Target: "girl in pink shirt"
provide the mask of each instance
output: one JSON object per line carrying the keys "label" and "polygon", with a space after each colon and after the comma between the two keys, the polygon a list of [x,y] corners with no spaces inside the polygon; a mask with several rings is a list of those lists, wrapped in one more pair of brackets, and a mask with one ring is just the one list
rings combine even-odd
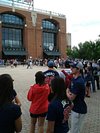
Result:
{"label": "girl in pink shirt", "polygon": [[29,91],[28,92],[27,98],[30,102],[31,100],[30,111],[29,109],[31,118],[31,124],[30,133],[34,133],[35,131],[35,126],[38,118],[38,133],[43,133],[44,131],[44,125],[45,119],[48,109],[48,96],[50,92],[50,89],[48,84],[45,84],[45,77],[42,71],[38,71],[35,75],[35,79],[36,83],[30,87]]}

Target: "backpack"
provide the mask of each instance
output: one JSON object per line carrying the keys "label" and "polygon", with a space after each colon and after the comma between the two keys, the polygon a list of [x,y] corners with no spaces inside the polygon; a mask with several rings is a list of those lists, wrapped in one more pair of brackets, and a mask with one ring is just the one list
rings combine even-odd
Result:
{"label": "backpack", "polygon": [[65,72],[65,70],[60,71],[65,75],[65,78],[66,88],[69,88],[71,83],[71,78],[72,80],[73,76],[72,74],[67,74],[69,73]]}

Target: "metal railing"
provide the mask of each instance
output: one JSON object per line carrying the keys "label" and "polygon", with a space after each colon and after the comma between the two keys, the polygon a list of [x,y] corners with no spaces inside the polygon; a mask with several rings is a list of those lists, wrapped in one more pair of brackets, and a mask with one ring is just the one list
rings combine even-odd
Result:
{"label": "metal railing", "polygon": [[[31,12],[33,9],[32,3],[28,3],[23,1],[24,0],[20,0],[19,2],[15,0],[4,0],[0,0],[0,6],[13,8],[13,4],[15,9],[25,10]],[[62,14],[53,12],[51,11],[43,10],[39,9],[35,9],[33,10],[39,13],[45,14],[57,17],[64,18],[62,19],[66,18],[66,16]],[[14,3],[12,2],[14,1]]]}

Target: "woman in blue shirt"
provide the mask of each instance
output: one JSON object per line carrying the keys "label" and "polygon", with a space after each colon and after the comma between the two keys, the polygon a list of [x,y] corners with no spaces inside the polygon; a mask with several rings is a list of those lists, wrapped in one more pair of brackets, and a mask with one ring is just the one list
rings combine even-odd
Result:
{"label": "woman in blue shirt", "polygon": [[66,88],[64,80],[60,77],[56,77],[51,81],[51,85],[52,91],[54,94],[54,96],[50,103],[48,108],[47,119],[48,120],[47,131],[46,133],[67,133],[69,131],[68,122],[69,114],[71,110],[72,106],[71,102],[67,100],[66,93]]}
{"label": "woman in blue shirt", "polygon": [[13,103],[12,104],[13,94],[13,80],[9,74],[4,74],[0,75],[0,133],[15,133],[15,132],[19,133],[21,131],[22,127],[21,115],[21,111],[20,106]]}

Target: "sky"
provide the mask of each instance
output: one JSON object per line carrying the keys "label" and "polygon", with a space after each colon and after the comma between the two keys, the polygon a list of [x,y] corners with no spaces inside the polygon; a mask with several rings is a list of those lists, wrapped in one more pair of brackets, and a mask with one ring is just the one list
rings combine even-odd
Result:
{"label": "sky", "polygon": [[67,33],[71,33],[71,43],[72,47],[75,46],[79,46],[77,45],[81,42],[84,43],[86,41],[94,41],[98,39],[99,39],[100,31],[100,6],[99,2],[100,0],[34,0],[34,8],[39,9],[47,10],[48,11],[52,11],[58,13],[64,14],[66,17],[67,30],[66,28]]}

